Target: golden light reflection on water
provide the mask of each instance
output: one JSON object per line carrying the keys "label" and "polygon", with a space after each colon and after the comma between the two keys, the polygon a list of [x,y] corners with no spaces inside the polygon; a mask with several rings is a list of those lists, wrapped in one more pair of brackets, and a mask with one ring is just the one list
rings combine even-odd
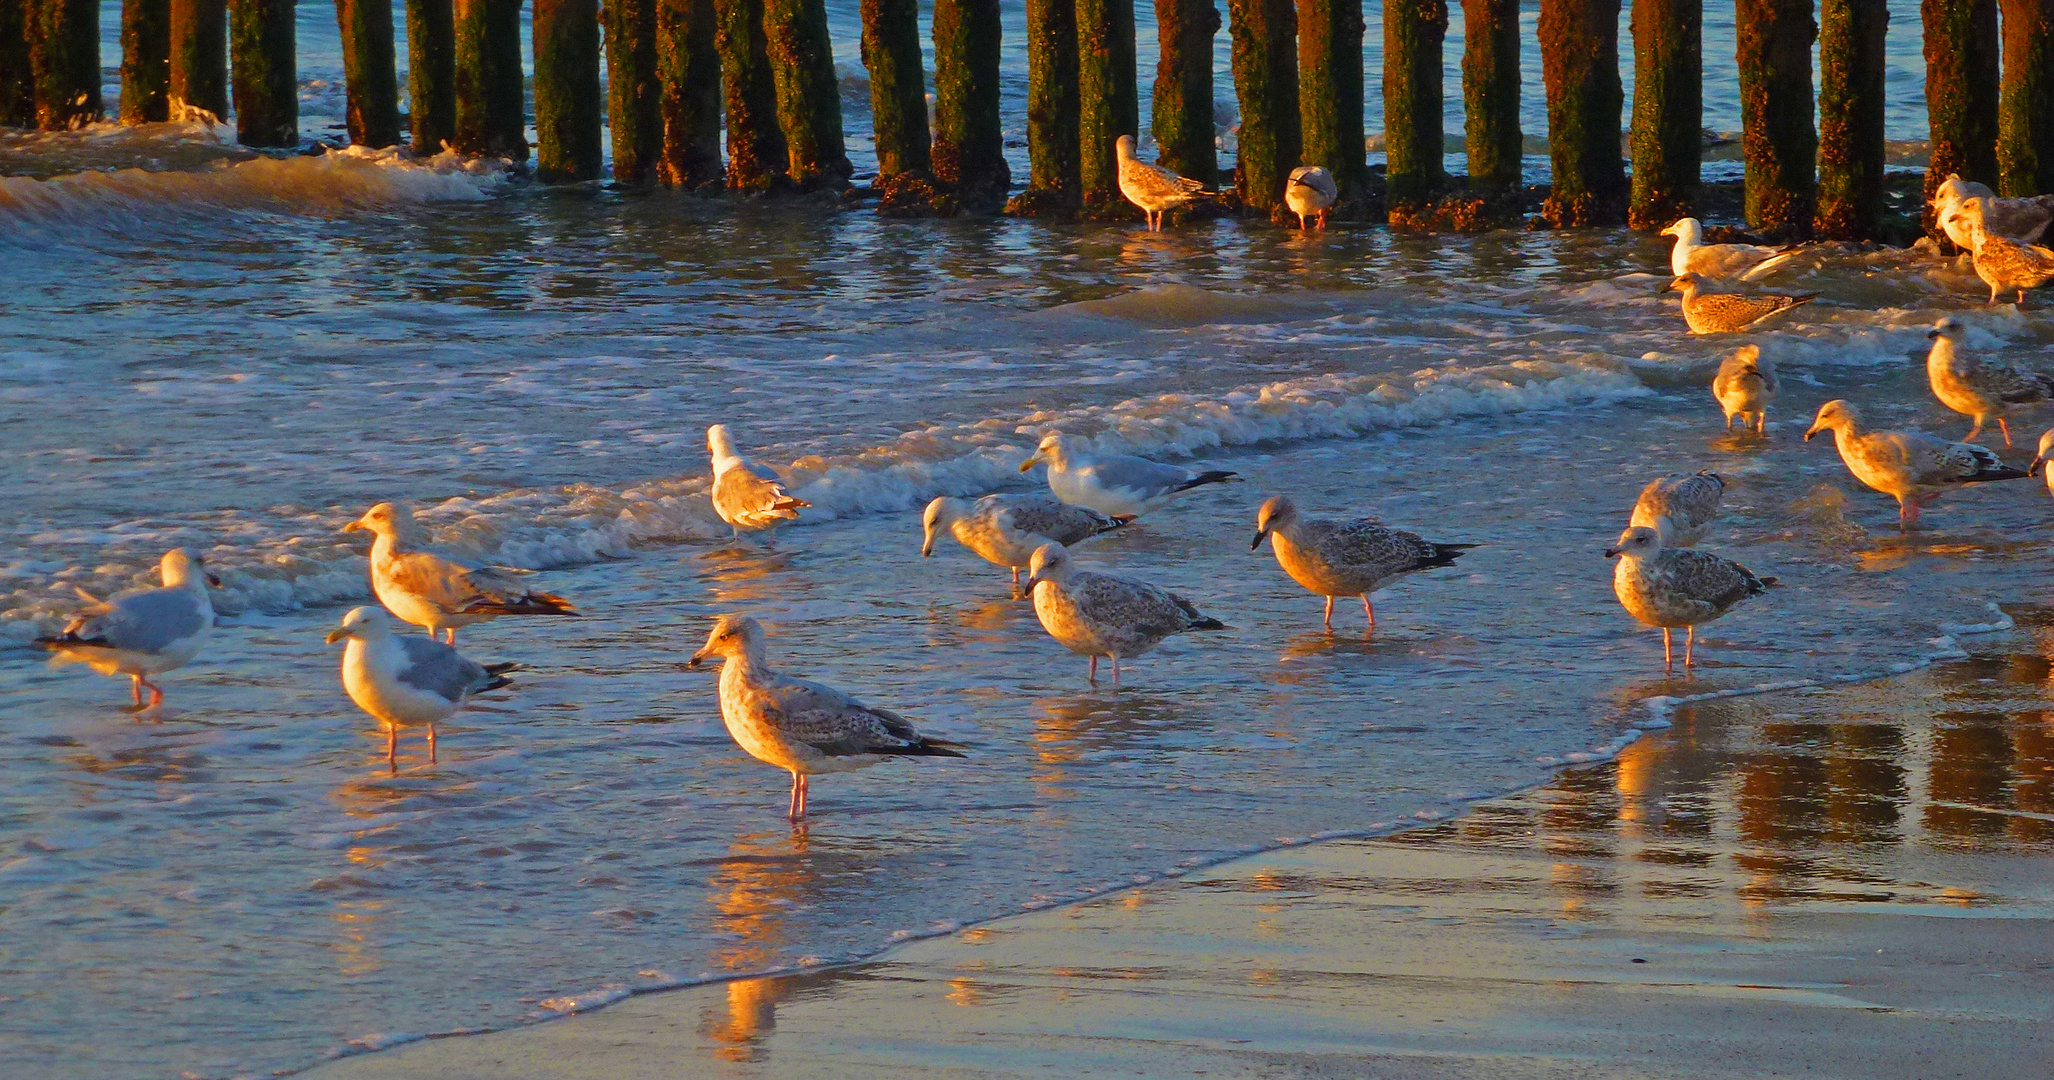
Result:
{"label": "golden light reflection on water", "polygon": [[[725,940],[714,961],[730,972],[760,969],[778,963],[788,942],[787,919],[794,908],[803,905],[814,892],[813,872],[806,858],[810,847],[808,833],[802,827],[786,833],[758,833],[736,839],[710,880],[716,923]],[[717,1059],[734,1062],[760,1061],[763,1038],[775,1029],[775,1007],[794,993],[798,981],[791,977],[755,977],[728,982],[724,1011],[708,1010],[701,1029]]]}

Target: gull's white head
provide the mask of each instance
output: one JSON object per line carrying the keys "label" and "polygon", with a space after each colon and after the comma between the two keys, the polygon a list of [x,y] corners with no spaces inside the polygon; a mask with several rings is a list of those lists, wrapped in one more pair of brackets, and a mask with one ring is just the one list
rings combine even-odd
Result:
{"label": "gull's white head", "polygon": [[730,431],[725,424],[713,424],[707,430],[707,443],[712,458],[717,468],[722,462],[739,460]]}
{"label": "gull's white head", "polygon": [[166,552],[160,560],[159,568],[162,584],[168,588],[179,588],[203,580],[209,585],[219,587],[222,583],[217,576],[205,570],[204,559],[185,548],[175,548]]}
{"label": "gull's white head", "polygon": [[1051,542],[1042,545],[1033,552],[1029,564],[1030,574],[1026,587],[1030,594],[1039,583],[1046,581],[1060,585],[1067,581],[1072,569],[1070,554],[1061,543]]}
{"label": "gull's white head", "polygon": [[1134,136],[1122,134],[1116,141],[1116,154],[1121,162],[1136,160],[1136,141]]}
{"label": "gull's white head", "polygon": [[1660,553],[1662,546],[1661,535],[1656,529],[1643,526],[1635,526],[1624,530],[1614,545],[1604,550],[1605,557],[1651,558]]}
{"label": "gull's white head", "polygon": [[1965,340],[1966,326],[1960,320],[1950,317],[1943,317],[1937,321],[1932,329],[1927,332],[1926,337],[1936,342],[1944,340],[1953,345],[1959,345]]}
{"label": "gull's white head", "polygon": [[921,552],[923,557],[930,557],[940,529],[949,527],[966,513],[963,500],[946,496],[938,496],[926,506],[923,515],[923,526],[924,536]]}
{"label": "gull's white head", "polygon": [[360,518],[344,526],[344,531],[367,531],[377,536],[401,541],[415,539],[419,530],[410,507],[405,503],[382,502],[372,507]]}
{"label": "gull's white head", "polygon": [[1814,422],[1804,435],[1805,441],[1809,441],[1815,435],[1824,431],[1846,432],[1852,433],[1860,423],[1861,418],[1858,409],[1851,403],[1843,399],[1835,399],[1822,405]]}
{"label": "gull's white head", "polygon": [[1933,200],[1935,205],[1941,207],[1951,207],[1975,196],[1975,185],[1965,181],[1957,174],[1951,174],[1935,189]]}
{"label": "gull's white head", "polygon": [[1057,469],[1065,469],[1071,454],[1069,437],[1059,432],[1051,432],[1040,440],[1036,452],[1023,462],[1019,469],[1022,473],[1029,471],[1035,464],[1044,462]]}
{"label": "gull's white head", "polygon": [[[2054,429],[2050,429],[2040,437],[2036,456],[2029,465],[2028,475],[2039,475],[2046,467],[2049,460],[2054,460]],[[2049,487],[2054,489],[2054,473],[2050,473]]]}
{"label": "gull's white head", "polygon": [[763,630],[757,621],[747,616],[729,614],[718,617],[711,629],[705,645],[692,655],[687,664],[687,668],[698,669],[710,658],[717,656],[732,660],[736,659],[761,660],[765,650]]}
{"label": "gull's white head", "polygon": [[1680,219],[1662,231],[1661,235],[1677,237],[1680,243],[1687,245],[1696,245],[1702,243],[1703,231],[1701,222],[1692,216]]}
{"label": "gull's white head", "polygon": [[1760,346],[1753,344],[1747,344],[1739,347],[1732,358],[1734,362],[1745,368],[1752,368],[1759,371],[1762,365],[1762,356]]}
{"label": "gull's white head", "polygon": [[333,644],[349,639],[369,641],[392,634],[392,625],[390,617],[383,607],[371,606],[359,606],[346,613],[340,625],[326,636],[326,643]]}
{"label": "gull's white head", "polygon": [[1287,497],[1277,496],[1269,499],[1262,504],[1258,511],[1257,528],[1250,550],[1259,548],[1263,540],[1281,528],[1288,528],[1297,518],[1297,511],[1294,503]]}

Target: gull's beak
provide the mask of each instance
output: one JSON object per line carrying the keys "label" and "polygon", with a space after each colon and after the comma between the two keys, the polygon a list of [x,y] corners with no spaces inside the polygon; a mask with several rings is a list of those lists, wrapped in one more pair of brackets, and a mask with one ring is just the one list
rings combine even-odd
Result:
{"label": "gull's beak", "polygon": [[1031,595],[1037,585],[1045,580],[1037,575],[1030,575],[1023,585],[1026,592]]}
{"label": "gull's beak", "polygon": [[368,531],[367,527],[363,525],[361,521],[353,520],[343,526],[342,532]]}
{"label": "gull's beak", "polygon": [[2048,459],[2043,456],[2036,456],[2030,463],[2027,471],[2029,476],[2036,476],[2040,474]]}
{"label": "gull's beak", "polygon": [[1037,453],[1031,456],[1021,464],[1019,471],[1023,473],[1030,471],[1032,467],[1040,462],[1040,455]]}
{"label": "gull's beak", "polygon": [[694,653],[685,666],[689,670],[700,670],[704,665],[705,661],[710,654],[704,648]]}
{"label": "gull's beak", "polygon": [[1268,530],[1259,530],[1255,535],[1250,548],[1251,552],[1259,549],[1262,543],[1268,534]]}
{"label": "gull's beak", "polygon": [[932,552],[935,542],[935,537],[934,533],[930,531],[925,534],[921,550],[921,556],[924,558],[931,557]]}
{"label": "gull's beak", "polygon": [[1822,429],[1815,424],[1804,434],[1803,441],[1808,442]]}
{"label": "gull's beak", "polygon": [[1604,550],[1604,557],[1608,559],[1616,556],[1621,553],[1621,549],[1615,545]]}
{"label": "gull's beak", "polygon": [[1942,332],[1936,328],[1926,332],[1925,337],[1929,340],[1933,340],[1942,336]]}
{"label": "gull's beak", "polygon": [[222,588],[222,581],[218,576],[210,572],[204,574],[205,581],[212,587],[217,588]]}
{"label": "gull's beak", "polygon": [[349,628],[345,627],[337,627],[326,635],[325,642],[331,645],[339,642],[351,636]]}

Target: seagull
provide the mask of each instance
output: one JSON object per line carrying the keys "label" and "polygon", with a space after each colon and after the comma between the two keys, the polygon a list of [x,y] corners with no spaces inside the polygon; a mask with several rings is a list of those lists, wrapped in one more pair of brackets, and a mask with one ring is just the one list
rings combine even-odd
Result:
{"label": "seagull", "polygon": [[[132,699],[137,711],[160,705],[164,692],[148,678],[183,666],[196,657],[217,621],[206,586],[220,584],[219,579],[204,570],[204,560],[183,548],[169,550],[159,561],[162,588],[133,592],[102,602],[81,591],[80,595],[95,606],[74,618],[58,636],[37,638],[36,643],[53,653],[52,664],[83,663],[104,676],[127,675],[132,679]],[[142,691],[150,690],[148,706],[144,705]]]}
{"label": "seagull", "polygon": [[1694,273],[1706,278],[1735,277],[1743,281],[1758,280],[1796,258],[1797,249],[1735,243],[1708,245],[1703,242],[1703,226],[1695,217],[1684,217],[1663,230],[1661,235],[1677,237],[1671,256],[1671,272],[1678,277]]}
{"label": "seagull", "polygon": [[1676,547],[1688,547],[1704,537],[1719,514],[1721,500],[1726,484],[1721,476],[1708,470],[1689,475],[1675,475],[1652,480],[1642,491],[1632,512],[1629,525],[1654,529],[1660,533],[1664,544]]}
{"label": "seagull", "polygon": [[772,470],[754,464],[736,452],[733,440],[726,425],[716,424],[708,427],[707,436],[714,476],[711,497],[717,515],[732,527],[737,542],[743,530],[768,532],[784,521],[798,519],[798,510],[811,507],[809,503],[791,496]]}
{"label": "seagull", "polygon": [[1013,589],[1018,590],[1020,570],[1028,565],[1035,549],[1050,541],[1069,546],[1125,526],[1134,520],[1131,516],[1113,517],[1082,506],[1072,506],[1041,495],[991,494],[974,501],[944,496],[931,500],[923,514],[924,537],[921,552],[923,558],[931,556],[938,534],[946,529],[959,543],[993,564],[1011,569]]}
{"label": "seagull", "polygon": [[1155,649],[1167,636],[1191,630],[1226,630],[1226,625],[1201,613],[1187,599],[1148,583],[1102,573],[1076,570],[1064,545],[1049,542],[1036,550],[1031,559],[1028,585],[1040,623],[1055,640],[1072,651],[1090,658],[1089,679],[1095,684],[1098,658],[1111,657],[1114,686],[1118,685],[1120,659],[1137,657]]}
{"label": "seagull", "polygon": [[1180,208],[1198,199],[1211,197],[1213,193],[1204,191],[1202,183],[1182,176],[1162,166],[1140,162],[1135,156],[1135,138],[1130,135],[1121,135],[1116,142],[1119,187],[1123,196],[1144,211],[1150,231],[1162,231],[1162,215],[1169,210]]}
{"label": "seagull", "polygon": [[1743,346],[1723,362],[1712,383],[1712,392],[1725,414],[1727,431],[1731,432],[1735,416],[1740,418],[1744,430],[1751,426],[1757,435],[1765,435],[1766,409],[1778,393],[1779,383],[1773,365],[1763,357],[1758,346],[1750,344]]}
{"label": "seagull", "polygon": [[1964,181],[1957,175],[1951,175],[1935,191],[1931,203],[1936,219],[1949,239],[1964,251],[1973,250],[1973,226],[1979,222],[1996,234],[2025,242],[2035,242],[2044,238],[2049,224],[2054,222],[2054,196],[2044,195],[2020,198],[2001,198],[1985,184]]}
{"label": "seagull", "polygon": [[1686,548],[1666,548],[1657,529],[1634,525],[1623,532],[1617,543],[1605,551],[1606,558],[1619,557],[1614,576],[1614,592],[1626,612],[1645,625],[1663,629],[1666,670],[1673,667],[1672,628],[1687,627],[1685,668],[1692,668],[1695,625],[1717,619],[1742,600],[1760,594],[1778,583],[1776,578],[1759,578],[1745,567],[1723,557]]}
{"label": "seagull", "polygon": [[2007,448],[2012,445],[2005,414],[2010,406],[2044,403],[2054,396],[2054,377],[1996,358],[1979,359],[1964,355],[1961,348],[1967,329],[1958,319],[1942,317],[1926,335],[1933,343],[1927,359],[1927,371],[1934,396],[1949,409],[1972,418],[1972,427],[1962,439],[1975,440],[1989,419],[1998,421]]}
{"label": "seagull", "polygon": [[435,724],[456,714],[475,695],[506,686],[511,682],[503,675],[512,665],[482,665],[463,656],[452,646],[432,639],[395,635],[391,616],[382,607],[360,606],[347,613],[338,627],[326,635],[328,645],[347,640],[341,666],[342,682],[351,699],[386,728],[389,769],[396,771],[396,748],[399,728],[426,725],[430,763],[436,762],[437,736]]}
{"label": "seagull", "polygon": [[2054,494],[2054,469],[2047,469],[2048,462],[2054,461],[2054,428],[2042,434],[2036,456],[2029,465],[2028,471],[2029,475],[2038,475],[2045,472],[2050,494]]}
{"label": "seagull", "polygon": [[2018,304],[2023,304],[2025,291],[2054,283],[2054,250],[2013,240],[1990,231],[1979,222],[1973,222],[1971,227],[1973,263],[1976,273],[1991,289],[1989,304],[1996,305],[2001,292],[2016,291]]}
{"label": "seagull", "polygon": [[1807,442],[1818,432],[1832,430],[1841,459],[1859,482],[1900,501],[1900,524],[1907,529],[1917,525],[1921,508],[1952,486],[2026,477],[2028,473],[2005,465],[1995,452],[1981,445],[1950,441],[1915,432],[1863,432],[1859,411],[1848,401],[1837,399],[1824,404],[1804,437]]}
{"label": "seagull", "polygon": [[1057,432],[1042,437],[1036,452],[1021,464],[1020,472],[1028,472],[1036,463],[1048,463],[1047,482],[1054,495],[1064,503],[1088,508],[1111,517],[1135,517],[1159,507],[1192,488],[1236,479],[1235,472],[1214,470],[1199,472],[1130,455],[1085,453],[1077,440]]}
{"label": "seagull", "polygon": [[[1285,187],[1284,197],[1287,208],[1299,217],[1302,230],[1316,227],[1321,230],[1325,229],[1331,208],[1338,199],[1338,189],[1332,174],[1323,166],[1305,165],[1292,170]],[[1309,217],[1317,226],[1308,223]]]}
{"label": "seagull", "polygon": [[361,518],[344,526],[344,531],[367,531],[376,536],[370,552],[370,574],[375,595],[388,610],[402,621],[427,628],[432,637],[446,634],[446,643],[454,645],[458,628],[488,621],[503,615],[551,615],[577,617],[580,613],[565,598],[529,588],[521,581],[522,571],[504,567],[477,565],[426,549],[426,534],[406,504],[385,502],[374,505]]}
{"label": "seagull", "polygon": [[739,746],[757,760],[789,771],[793,779],[787,817],[796,822],[806,816],[809,775],[859,770],[891,757],[964,757],[962,744],[921,736],[902,715],[869,706],[834,688],[781,674],[767,666],[764,634],[756,620],[736,614],[718,617],[704,645],[690,659],[686,667],[698,670],[711,656],[725,657],[719,679],[719,699],[726,728]]}
{"label": "seagull", "polygon": [[1360,596],[1371,629],[1376,622],[1370,595],[1399,577],[1419,571],[1450,566],[1475,544],[1444,544],[1429,542],[1414,533],[1392,529],[1370,518],[1346,521],[1301,518],[1292,500],[1281,495],[1267,500],[1259,509],[1256,534],[1249,550],[1256,551],[1267,537],[1278,563],[1295,582],[1325,599],[1324,627],[1330,631],[1335,596]]}
{"label": "seagull", "polygon": [[1695,272],[1678,275],[1666,288],[1683,293],[1682,312],[1693,333],[1738,332],[1770,316],[1816,299],[1816,294],[1793,295],[1769,293],[1747,295],[1709,292],[1704,290],[1704,279]]}

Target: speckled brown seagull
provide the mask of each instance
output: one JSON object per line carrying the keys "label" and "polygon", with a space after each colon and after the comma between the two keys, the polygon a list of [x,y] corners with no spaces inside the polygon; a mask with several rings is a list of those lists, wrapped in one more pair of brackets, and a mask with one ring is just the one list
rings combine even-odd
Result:
{"label": "speckled brown seagull", "polygon": [[1816,294],[1793,295],[1773,293],[1735,294],[1706,291],[1704,279],[1695,272],[1676,276],[1666,289],[1682,293],[1682,313],[1692,332],[1701,334],[1738,332],[1769,317],[1809,302],[1816,298]]}
{"label": "speckled brown seagull", "polygon": [[1145,211],[1149,231],[1161,231],[1163,215],[1169,210],[1183,207],[1196,200],[1212,196],[1199,181],[1187,178],[1159,165],[1144,163],[1135,158],[1135,137],[1123,134],[1116,142],[1119,187],[1124,197]]}
{"label": "speckled brown seagull", "polygon": [[1973,238],[1973,265],[1977,274],[1991,289],[1989,304],[1997,304],[2001,293],[2015,290],[2018,303],[2023,304],[2026,290],[2042,287],[2054,282],[2054,251],[2001,236],[1976,223],[1971,230]]}
{"label": "speckled brown seagull", "polygon": [[1996,357],[1975,357],[1963,349],[1967,329],[1958,319],[1942,317],[1926,335],[1933,341],[1927,360],[1928,381],[1935,396],[1946,407],[1972,419],[1972,427],[1962,439],[1972,441],[1980,435],[1985,424],[1993,418],[1999,424],[2007,448],[2013,445],[2005,415],[2013,406],[2041,404],[2054,397],[2054,377]]}
{"label": "speckled brown seagull", "polygon": [[1279,495],[1266,501],[1258,511],[1257,530],[1250,551],[1258,549],[1265,538],[1270,540],[1277,562],[1294,581],[1325,600],[1323,624],[1330,631],[1335,597],[1360,596],[1371,629],[1377,623],[1370,595],[1397,578],[1420,571],[1452,566],[1457,558],[1478,545],[1432,543],[1413,533],[1394,529],[1370,519],[1341,521],[1302,518],[1291,499]]}
{"label": "speckled brown seagull", "polygon": [[1656,529],[1661,534],[1664,545],[1674,547],[1687,547],[1703,538],[1720,513],[1720,504],[1726,485],[1722,477],[1710,471],[1701,471],[1695,474],[1663,477],[1650,482],[1642,491],[1631,514],[1630,526]]}
{"label": "speckled brown seagull", "polygon": [[1616,544],[1604,551],[1607,558],[1620,558],[1614,573],[1614,593],[1625,610],[1643,624],[1663,629],[1666,668],[1673,667],[1672,629],[1687,627],[1685,671],[1694,665],[1694,625],[1719,618],[1739,602],[1777,585],[1777,578],[1761,578],[1736,562],[1705,552],[1665,546],[1658,530],[1634,525],[1623,532]]}

